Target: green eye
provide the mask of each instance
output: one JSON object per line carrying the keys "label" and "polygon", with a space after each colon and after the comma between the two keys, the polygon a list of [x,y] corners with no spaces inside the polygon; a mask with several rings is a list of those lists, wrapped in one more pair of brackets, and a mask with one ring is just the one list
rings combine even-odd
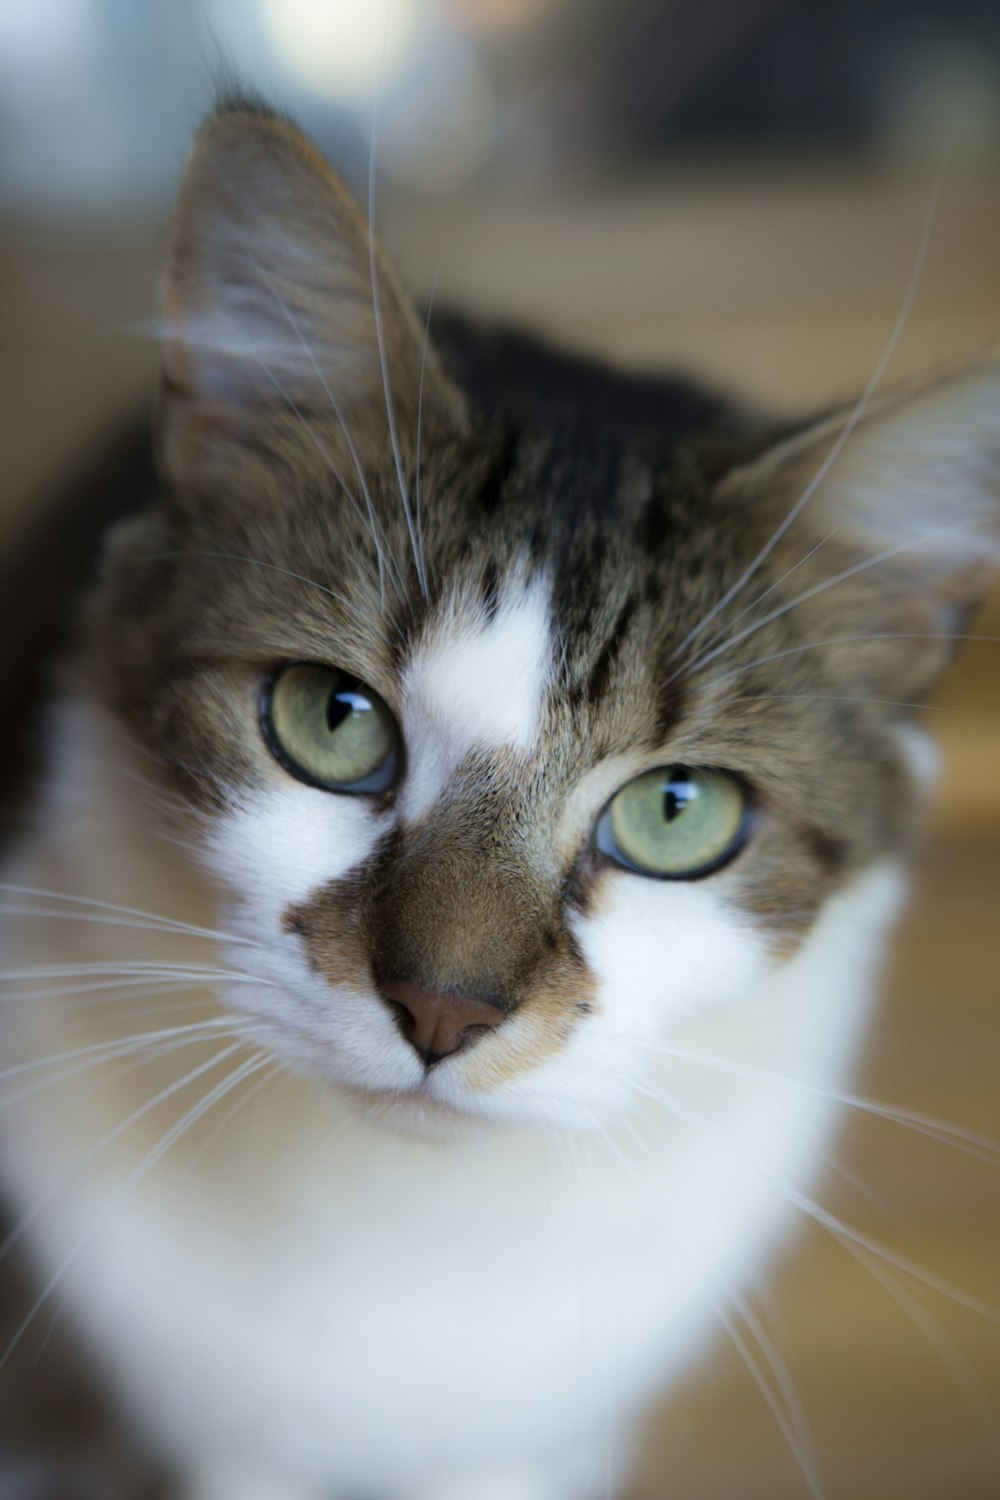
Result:
{"label": "green eye", "polygon": [[595,837],[597,848],[621,865],[642,874],[667,879],[691,879],[711,873],[725,863],[741,848],[748,830],[749,812],[747,795],[738,779],[726,773],[675,766],[646,773],[622,788],[609,803],[598,822]]}
{"label": "green eye", "polygon": [[373,794],[387,789],[394,781],[399,767],[399,737],[396,723],[383,701],[360,681],[336,669],[306,664],[285,666],[273,679],[261,705],[264,736],[275,758],[299,779],[328,790]]}

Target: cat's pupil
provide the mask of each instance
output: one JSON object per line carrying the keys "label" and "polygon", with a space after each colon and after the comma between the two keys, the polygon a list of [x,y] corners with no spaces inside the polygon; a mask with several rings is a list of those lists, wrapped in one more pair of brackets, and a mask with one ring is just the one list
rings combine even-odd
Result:
{"label": "cat's pupil", "polygon": [[362,712],[371,708],[370,702],[361,694],[353,690],[341,688],[330,694],[327,706],[327,725],[330,732],[334,733],[352,712]]}
{"label": "cat's pupil", "polygon": [[678,773],[668,784],[664,790],[663,813],[665,822],[670,823],[682,813],[695,794],[691,783],[685,773]]}

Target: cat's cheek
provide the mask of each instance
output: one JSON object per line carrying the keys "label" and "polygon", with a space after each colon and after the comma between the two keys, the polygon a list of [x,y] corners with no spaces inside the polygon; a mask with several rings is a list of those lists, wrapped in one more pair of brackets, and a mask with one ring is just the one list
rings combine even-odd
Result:
{"label": "cat's cheek", "polygon": [[225,996],[230,1007],[252,1020],[258,1040],[301,1072],[364,1089],[411,1088],[420,1080],[418,1061],[403,1048],[390,1015],[371,992],[368,956],[357,954],[346,930],[336,948],[338,972],[318,974],[290,918],[305,902],[369,860],[393,824],[392,814],[378,809],[369,799],[329,794],[288,779],[288,784],[260,789],[217,823],[206,850],[206,862],[228,896],[228,925],[254,945],[250,950],[234,949],[230,957],[235,966],[252,971],[261,984],[240,983]]}
{"label": "cat's cheek", "polygon": [[450,1107],[506,1122],[528,1121],[578,1129],[594,1128],[631,1104],[676,1023],[751,998],[776,965],[766,932],[726,899],[722,882],[662,882],[610,871],[589,916],[575,916],[571,924],[586,976],[586,1004],[557,1016],[527,1002],[520,1013],[467,1057],[432,1074],[431,1093]]}
{"label": "cat's cheek", "polygon": [[[368,798],[332,794],[289,779],[284,784],[267,786],[247,795],[239,808],[219,819],[207,848],[207,864],[254,922],[261,921],[268,935],[280,932],[284,913],[368,860],[391,826],[391,814],[378,810]],[[259,926],[253,936],[262,935]]]}
{"label": "cat's cheek", "polygon": [[608,872],[592,915],[575,918],[574,932],[585,960],[596,979],[598,1006],[592,1030],[606,1029],[622,1042],[645,1040],[668,1033],[672,1024],[710,1008],[732,1003],[748,996],[774,965],[771,946],[763,928],[726,898],[724,877],[691,882],[653,880],[623,872]]}

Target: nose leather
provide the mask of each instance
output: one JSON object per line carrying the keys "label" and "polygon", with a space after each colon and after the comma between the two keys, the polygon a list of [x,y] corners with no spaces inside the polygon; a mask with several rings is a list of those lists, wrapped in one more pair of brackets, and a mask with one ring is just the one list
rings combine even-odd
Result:
{"label": "nose leather", "polygon": [[429,1067],[442,1059],[470,1045],[488,1030],[497,1026],[504,1018],[504,1012],[498,1005],[486,1000],[434,991],[414,981],[390,980],[381,985],[381,994],[394,1016],[402,1034]]}

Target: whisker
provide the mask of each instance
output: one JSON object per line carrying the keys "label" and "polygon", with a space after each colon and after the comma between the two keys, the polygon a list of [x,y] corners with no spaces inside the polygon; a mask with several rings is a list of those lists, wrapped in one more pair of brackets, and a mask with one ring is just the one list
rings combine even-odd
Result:
{"label": "whisker", "polygon": [[[145,994],[150,998],[175,991],[182,993],[197,989],[210,994],[210,988],[202,980],[151,980],[144,984],[124,980],[49,988],[45,990],[32,989],[0,995],[0,1004],[24,1004],[54,1000],[73,1000],[73,1013],[79,1015],[102,1009],[117,1008],[121,1001]],[[96,997],[87,1000],[81,997]],[[100,996],[109,997],[102,1000]]]}
{"label": "whisker", "polygon": [[31,1082],[4,1095],[0,1102],[0,1112],[21,1102],[40,1096],[57,1087],[94,1071],[102,1066],[132,1060],[125,1073],[205,1041],[207,1036],[193,1035],[169,1041],[165,1041],[86,1059],[65,1068],[60,1072]]}
{"label": "whisker", "polygon": [[720,684],[751,671],[757,667],[777,660],[811,651],[848,644],[862,644],[873,641],[920,640],[992,643],[1000,643],[1000,636],[991,635],[944,632],[874,632],[865,634],[841,636],[790,647],[759,657],[752,661],[709,679],[712,685]]}
{"label": "whisker", "polygon": [[419,376],[415,449],[415,498],[414,503],[417,544],[420,556],[424,557],[422,526],[421,491],[421,452],[425,373],[431,321],[442,257],[439,256],[428,301],[422,344]]}
{"label": "whisker", "polygon": [[[72,1163],[42,1197],[20,1218],[0,1244],[1,1262],[49,1204],[81,1168],[88,1165],[130,1128],[167,1100],[246,1044],[243,1040],[239,1040],[210,1059],[199,1064],[180,1079],[173,1082],[141,1105]],[[181,1046],[191,1044],[195,1039],[185,1039],[184,1043],[177,1042],[171,1045],[179,1050]]]}
{"label": "whisker", "polygon": [[373,105],[369,157],[368,190],[368,248],[373,312],[387,423],[402,507],[419,585],[424,599],[429,598],[425,568],[415,529],[396,426],[385,344],[374,233],[376,197],[376,160],[378,117],[378,90]]}
{"label": "whisker", "polygon": [[[395,564],[384,533],[379,525],[371,494],[355,443],[342,410],[296,320],[264,270],[259,266],[258,271],[293,332],[312,368],[343,433],[365,502],[367,515],[363,513],[355,495],[332,456],[299,406],[273,372],[258,359],[264,372],[305,430],[361,520],[366,525],[375,550],[379,577],[380,598],[384,609],[385,599],[385,574],[387,570],[393,575],[398,590]],[[274,226],[280,237],[284,238],[279,226]]]}
{"label": "whisker", "polygon": [[[717,1298],[712,1297],[713,1309],[727,1335],[737,1350],[770,1412],[803,1478],[812,1500],[823,1500],[824,1490],[818,1474],[818,1462],[804,1410],[785,1363],[764,1329],[744,1300],[728,1282],[723,1282],[723,1289],[737,1316],[741,1318],[758,1347],[777,1389],[773,1389],[764,1376],[753,1352]],[[649,1199],[623,1154],[615,1148],[607,1133],[595,1123],[601,1137],[625,1167],[655,1221],[662,1221],[663,1214]],[[634,1127],[634,1123],[626,1118],[622,1123],[654,1169],[658,1165],[653,1155]]]}
{"label": "whisker", "polygon": [[[76,894],[0,881],[0,891],[10,894],[57,901],[83,907],[91,907],[101,912],[107,912],[132,918],[138,918],[155,925],[153,931],[161,928],[192,936],[203,937],[256,948],[267,947],[253,939],[239,935],[189,924],[151,912]],[[6,909],[0,904],[0,916]]]}
{"label": "whisker", "polygon": [[168,961],[129,959],[66,964],[27,966],[0,972],[0,982],[77,976],[88,977],[107,974],[128,976],[134,978],[150,975],[154,976],[192,978],[201,980],[224,979],[255,979],[254,975],[242,971]]}
{"label": "whisker", "polygon": [[[129,1006],[131,996],[127,993],[116,993],[106,1001],[96,999],[74,1003],[72,1015],[88,1017],[100,1011],[113,1012],[115,1021],[125,1022],[137,1019],[145,1021],[158,1016],[173,1016],[189,1011],[205,1012],[209,1005],[221,1004],[212,990],[199,984],[175,981],[156,988],[146,985],[137,986],[134,993],[136,1004]],[[150,1003],[163,997],[163,1004]],[[192,994],[195,998],[182,998]]]}
{"label": "whisker", "polygon": [[232,1020],[219,1018],[190,1023],[180,1026],[140,1033],[116,1040],[109,1044],[105,1042],[95,1043],[13,1065],[0,1070],[0,1081],[65,1062],[91,1057],[110,1059],[161,1040],[172,1040],[183,1034],[208,1033],[221,1029],[232,1030]]}
{"label": "whisker", "polygon": [[727,632],[741,619],[754,610],[758,605],[792,576],[826,545],[842,529],[839,523],[819,541],[812,546],[798,561],[752,600],[726,623],[725,627],[705,643],[704,649],[709,649],[724,640]]}
{"label": "whisker", "polygon": [[[254,1070],[264,1066],[267,1060],[258,1055],[244,1063],[200,1100],[169,1130],[114,1192],[104,1212],[78,1241],[47,1281],[16,1330],[0,1360],[1,1371],[34,1319],[58,1284],[66,1274],[125,1193],[138,1184],[176,1141],[201,1118],[208,1109]],[[217,1066],[246,1044],[240,1040],[190,1073],[164,1093],[164,1099],[194,1081],[211,1068]],[[102,1144],[107,1145],[123,1127],[119,1127]],[[152,1101],[145,1109],[152,1108]]]}
{"label": "whisker", "polygon": [[873,373],[820,468],[785,517],[737,580],[713,605],[673,652],[670,659],[681,656],[704,629],[743,588],[754,575],[809,502],[845,447],[873,398],[898,345],[910,315],[921,280],[943,183],[943,168],[935,181],[925,209],[911,272],[895,322]]}
{"label": "whisker", "polygon": [[914,1324],[941,1360],[957,1386],[983,1436],[995,1454],[1000,1454],[1000,1437],[995,1414],[968,1364],[940,1324],[888,1268],[857,1247],[846,1247],[856,1260]]}
{"label": "whisker", "polygon": [[742,703],[780,701],[823,701],[873,705],[970,718],[983,717],[993,718],[987,711],[932,704],[917,700],[894,700],[857,695],[809,693],[768,693],[753,695],[743,695],[729,700],[731,704]]}
{"label": "whisker", "polygon": [[790,1185],[782,1183],[770,1172],[731,1141],[724,1138],[699,1115],[633,1081],[634,1089],[669,1114],[707,1135],[740,1160],[789,1201],[839,1240],[843,1237],[900,1272],[957,1304],[993,1323],[1000,1324],[1000,1311],[979,1298],[963,1292],[947,1280],[918,1264],[913,1258],[891,1250],[863,1232],[853,1230],[835,1215]]}
{"label": "whisker", "polygon": [[752,1081],[767,1082],[799,1090],[829,1101],[916,1131],[944,1144],[963,1150],[990,1164],[1000,1155],[1000,1141],[985,1134],[960,1128],[921,1111],[902,1108],[877,1099],[847,1091],[825,1088],[782,1072],[744,1063],[738,1063],[692,1050],[633,1037],[633,1042],[673,1059],[732,1074]]}
{"label": "whisker", "polygon": [[[745,1299],[727,1281],[724,1286],[725,1295],[755,1341],[777,1389],[771,1390],[745,1341],[717,1300],[713,1298],[713,1305],[723,1327],[741,1356],[758,1389],[761,1393],[814,1500],[823,1500],[824,1490],[819,1474],[819,1461],[805,1411],[787,1366],[766,1330]],[[652,1153],[635,1130],[631,1121],[627,1121],[627,1127],[654,1168],[656,1163]]]}
{"label": "whisker", "polygon": [[938,528],[932,533],[909,539],[861,560],[842,570],[831,577],[819,582],[725,640],[719,645],[709,649],[689,663],[684,663],[665,679],[667,685],[683,672],[692,673],[701,670],[705,665],[769,624],[791,612],[794,608],[873,567],[907,552],[958,534],[966,534],[975,529],[975,525]]}
{"label": "whisker", "polygon": [[[399,584],[395,565],[384,534],[385,553],[379,538],[380,531],[371,495],[354,440],[342,411],[298,322],[263,265],[257,262],[254,268],[289,327],[318,380],[343,433],[367,507],[367,519],[340,470],[305,415],[278,378],[256,351],[249,351],[256,363],[303,427],[352,505],[359,518],[367,524],[376,555],[379,577],[380,598],[385,608],[384,573],[387,565]],[[280,223],[247,201],[234,187],[216,162],[212,168],[226,191],[244,214],[254,219],[284,245],[289,262],[294,265],[295,255],[294,248]]]}
{"label": "whisker", "polygon": [[[288,1070],[280,1059],[275,1059],[272,1063],[249,1089],[241,1091],[236,1101],[212,1128],[192,1154],[190,1164],[192,1168],[202,1157],[205,1152],[232,1120],[261,1090],[270,1085],[283,1075],[287,1075]],[[262,1068],[267,1059],[266,1054],[262,1059]]]}
{"label": "whisker", "polygon": [[319,591],[332,599],[370,627],[370,618],[342,595],[308,576],[291,569],[260,559],[239,554],[203,549],[174,549],[153,554],[148,554],[136,561],[154,562],[174,558],[200,558],[245,564],[287,576]]}

